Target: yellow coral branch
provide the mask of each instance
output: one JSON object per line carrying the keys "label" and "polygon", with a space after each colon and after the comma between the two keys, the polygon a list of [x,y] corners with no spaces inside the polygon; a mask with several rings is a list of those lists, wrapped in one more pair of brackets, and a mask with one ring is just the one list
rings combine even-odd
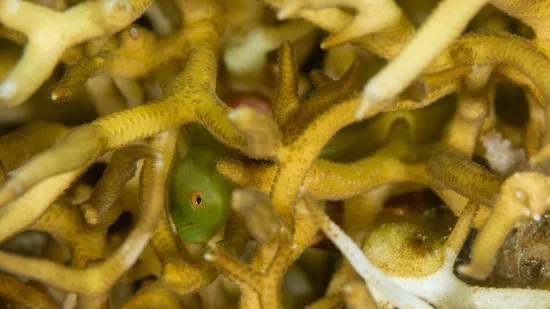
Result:
{"label": "yellow coral branch", "polygon": [[[12,106],[21,104],[31,96],[53,71],[66,49],[79,43],[95,38],[111,34],[123,28],[139,17],[152,2],[148,0],[139,0],[124,2],[117,0],[105,0],[94,2],[84,2],[64,12],[57,12],[27,1],[17,0],[13,1],[3,0],[0,4],[0,21],[5,25],[26,35],[28,40],[23,56],[0,85],[0,98],[4,104]],[[29,24],[28,20],[35,21]]]}

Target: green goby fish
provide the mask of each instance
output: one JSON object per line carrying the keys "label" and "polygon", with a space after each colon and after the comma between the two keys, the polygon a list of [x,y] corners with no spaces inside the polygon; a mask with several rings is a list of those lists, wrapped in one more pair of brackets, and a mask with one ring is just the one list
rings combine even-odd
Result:
{"label": "green goby fish", "polygon": [[[234,187],[215,171],[216,161],[226,157],[235,158],[241,156],[239,152],[228,148],[215,139],[208,131],[198,124],[193,124],[180,129],[181,138],[178,142],[178,148],[170,184],[170,215],[178,235],[183,241],[193,243],[203,243],[215,235],[224,224],[229,216],[231,193]],[[271,113],[271,104],[265,99],[258,95],[242,93],[234,95],[225,102],[231,107],[236,107],[240,105],[248,105],[267,113]]]}
{"label": "green goby fish", "polygon": [[[203,243],[215,235],[225,222],[229,214],[231,192],[234,187],[215,171],[216,161],[223,157],[230,157],[235,155],[229,149],[216,140],[199,124],[181,129],[181,134],[191,136],[191,141],[186,145],[178,140],[178,149],[170,185],[170,214],[178,235],[182,240],[192,243]],[[190,135],[188,131],[193,131]]]}

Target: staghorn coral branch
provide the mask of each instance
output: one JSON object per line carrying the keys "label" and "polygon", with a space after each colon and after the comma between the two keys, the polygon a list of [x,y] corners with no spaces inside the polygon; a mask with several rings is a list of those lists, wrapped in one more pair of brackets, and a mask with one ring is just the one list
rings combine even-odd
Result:
{"label": "staghorn coral branch", "polygon": [[526,93],[530,93],[530,94],[539,106],[544,106],[544,97],[540,89],[536,86],[534,82],[515,67],[509,64],[501,64],[494,67],[494,72],[501,75],[508,80],[524,89]]}
{"label": "staghorn coral branch", "polygon": [[461,91],[458,96],[457,109],[451,123],[445,138],[445,143],[450,147],[454,149],[458,152],[468,157],[473,155],[478,137],[481,132],[485,118],[488,114],[489,103],[487,91],[473,95],[470,94],[465,91]]}
{"label": "staghorn coral branch", "polygon": [[545,1],[529,1],[528,5],[524,5],[523,1],[513,0],[508,0],[504,1],[500,0],[490,0],[490,3],[497,8],[509,15],[520,20],[532,28],[535,33],[534,42],[548,53],[548,45],[550,38],[550,29],[546,21],[550,15],[550,5]]}
{"label": "staghorn coral branch", "polygon": [[280,126],[286,125],[299,106],[300,101],[298,92],[297,67],[294,51],[290,42],[286,41],[281,44],[278,55],[278,65],[277,88],[277,97],[272,107],[273,113],[273,117]]}
{"label": "staghorn coral branch", "polygon": [[[0,85],[0,98],[2,103],[11,106],[19,105],[28,99],[49,76],[67,49],[76,44],[95,38],[112,34],[131,23],[143,13],[152,2],[148,0],[138,0],[126,2],[115,0],[105,0],[94,2],[84,2],[61,13],[26,1],[18,0],[11,1],[3,0],[0,4],[0,21],[5,25],[26,35],[28,40],[23,56]],[[28,20],[36,21],[30,24]]]}
{"label": "staghorn coral branch", "polygon": [[[395,23],[377,33],[365,36],[357,39],[353,43],[382,57],[389,59],[393,58],[413,36],[414,32],[414,27],[404,16]],[[331,33],[337,33],[349,25],[352,20],[352,16],[343,10],[334,8],[328,8],[312,11],[301,12],[300,16],[321,28]],[[280,9],[293,0],[264,0],[267,4]]]}
{"label": "staghorn coral branch", "polygon": [[152,183],[152,190],[140,219],[136,226],[129,235],[125,242],[119,247],[117,251],[104,262],[84,270],[71,268],[54,263],[33,258],[27,258],[4,252],[0,252],[1,259],[0,268],[4,270],[38,280],[46,282],[55,287],[89,296],[97,296],[107,292],[121,275],[125,273],[134,263],[150,238],[152,233],[160,219],[164,203],[164,190],[163,163],[161,159],[157,157],[155,165],[155,173]]}
{"label": "staghorn coral branch", "polygon": [[477,67],[464,77],[463,88],[458,95],[457,104],[457,110],[452,120],[448,131],[445,137],[446,143],[460,153],[470,157],[472,156],[475,149],[476,143],[481,132],[485,118],[489,114],[490,98],[490,91],[487,84],[492,70],[492,66],[486,65]]}
{"label": "staghorn coral branch", "polygon": [[119,90],[126,100],[129,107],[133,107],[141,105],[145,102],[145,94],[143,89],[139,82],[135,80],[121,77],[114,77],[113,80]]}
{"label": "staghorn coral branch", "polygon": [[[241,148],[245,145],[244,138],[232,128],[227,118],[228,108],[214,95],[216,72],[216,43],[218,37],[212,24],[199,20],[189,35],[193,47],[186,64],[186,68],[176,79],[165,99],[120,112],[110,114],[90,124],[75,128],[61,141],[53,147],[34,158],[14,175],[0,191],[0,205],[11,200],[36,183],[48,177],[86,164],[106,151],[120,146],[141,138],[147,137],[175,126],[195,121],[202,123],[208,130],[229,146]],[[56,159],[60,156],[67,156],[72,161],[60,162]]]}
{"label": "staghorn coral branch", "polygon": [[[429,151],[435,147],[430,145],[423,149],[418,150],[418,146],[414,147],[402,142],[395,142],[388,144],[372,155],[351,163],[339,163],[321,159],[315,160],[305,175],[303,185],[314,198],[319,199],[339,200],[346,199],[388,183],[399,182],[413,182],[428,183],[425,173],[425,161],[429,156]],[[222,160],[217,162],[217,170],[226,178],[242,186],[251,186],[257,188],[268,193],[275,180],[276,166],[265,164],[253,164],[247,165],[234,161],[226,161]],[[412,157],[418,157],[418,162],[406,159]]]}
{"label": "staghorn coral branch", "polygon": [[166,37],[158,38],[152,33],[146,29],[133,24],[120,35],[120,47],[113,50],[101,51],[93,56],[80,59],[76,64],[69,66],[61,80],[51,87],[51,98],[55,101],[63,101],[73,99],[85,81],[94,76],[103,73],[116,78],[116,80],[142,77],[148,74],[155,68],[174,60],[185,59],[189,53],[188,31],[181,29],[176,33]]}
{"label": "staghorn coral branch", "polygon": [[[420,162],[406,162],[406,160],[399,159],[402,152],[404,159],[407,154],[412,155],[412,153],[406,144],[398,143],[389,145],[379,152],[362,160],[348,164],[344,164],[321,160],[316,164],[312,166],[307,175],[303,185],[313,197],[320,199],[332,199],[336,200],[349,198],[361,193],[366,192],[384,184],[400,182],[412,182],[426,183],[427,179],[424,173],[424,163]],[[396,155],[396,157],[388,156],[389,153]],[[419,151],[421,158],[423,151]]]}
{"label": "staghorn coral branch", "polygon": [[85,268],[89,263],[93,263],[100,260],[104,257],[105,242],[107,227],[100,229],[89,229],[83,221],[79,210],[73,205],[68,205],[59,203],[55,203],[49,207],[48,211],[41,216],[40,219],[32,224],[29,229],[34,230],[43,231],[48,233],[72,252],[71,261],[73,266],[77,268]]}
{"label": "staghorn coral branch", "polygon": [[281,286],[283,276],[289,265],[289,259],[295,249],[288,236],[288,232],[285,228],[281,228],[278,232],[276,245],[277,245],[276,253],[266,269],[261,272],[251,268],[239,261],[235,258],[228,255],[214,245],[209,245],[209,250],[205,255],[205,259],[215,264],[222,274],[226,276],[236,283],[241,289],[243,293],[241,301],[241,308],[247,308],[252,305],[265,309],[276,308],[280,308]]}
{"label": "staghorn coral branch", "polygon": [[20,198],[3,206],[0,211],[0,223],[3,228],[0,231],[0,241],[4,241],[31,224],[41,216],[48,208],[78,176],[84,172],[85,167],[77,170],[57,175],[43,181],[24,193]]}
{"label": "staghorn coral branch", "polygon": [[[451,189],[441,186],[434,182],[431,182],[430,185],[431,189],[434,190],[456,216],[459,216],[470,200],[455,191]],[[492,210],[489,206],[484,205],[480,205],[478,211],[475,216],[473,224],[474,228],[478,228],[482,227]]]}
{"label": "staghorn coral branch", "polygon": [[355,281],[348,284],[344,289],[344,296],[347,308],[352,309],[362,309],[360,308],[369,309],[376,309],[377,305],[375,301],[366,286],[361,282]]}
{"label": "staghorn coral branch", "polygon": [[453,190],[467,198],[475,202],[483,205],[492,206],[497,196],[499,190],[504,180],[499,176],[490,172],[483,167],[471,161],[462,155],[451,150],[435,155],[428,164],[427,173],[430,180],[436,185],[440,185]]}
{"label": "staghorn coral branch", "polygon": [[[252,1],[239,0],[240,9],[226,16],[213,3],[196,0],[177,1],[180,10],[173,10],[170,1],[161,0],[157,3],[177,27],[179,14],[184,15],[178,39],[166,41],[166,48],[180,48],[185,69],[173,84],[166,83],[167,67],[155,68],[145,81],[151,103],[105,117],[57,136],[28,148],[22,147],[25,160],[0,152],[0,160],[15,166],[0,196],[6,204],[0,210],[0,241],[28,228],[49,232],[73,253],[71,266],[95,272],[105,243],[107,258],[127,235],[116,226],[106,235],[84,223],[78,214],[76,191],[83,185],[77,183],[67,196],[55,200],[96,159],[108,151],[167,130],[173,131],[153,138],[152,145],[161,150],[164,162],[169,162],[174,151],[174,127],[198,121],[226,145],[243,151],[246,157],[269,158],[273,163],[244,160],[218,162],[218,169],[233,182],[258,187],[256,199],[284,221],[272,226],[286,226],[295,245],[282,248],[291,252],[282,254],[268,231],[262,243],[256,247],[250,266],[236,260],[249,237],[246,230],[248,221],[237,215],[227,223],[223,241],[217,242],[221,259],[232,258],[236,280],[251,273],[258,282],[275,267],[278,278],[264,285],[241,284],[241,308],[280,307],[280,280],[288,267],[305,249],[319,243],[318,226],[297,194],[302,187],[315,198],[334,200],[349,199],[344,202],[344,229],[357,243],[371,233],[376,216],[387,200],[406,191],[428,188],[439,194],[460,219],[447,242],[405,224],[398,228],[385,225],[371,234],[388,238],[365,245],[364,254],[406,293],[440,308],[519,307],[544,307],[549,304],[547,291],[486,288],[467,285],[452,274],[454,261],[472,225],[481,229],[472,251],[472,268],[478,274],[486,272],[504,237],[519,221],[529,218],[526,209],[534,213],[535,220],[546,207],[546,177],[541,175],[526,177],[509,187],[532,199],[516,202],[517,196],[504,192],[508,182],[472,165],[472,154],[481,155],[479,137],[495,129],[517,146],[523,143],[531,158],[531,170],[547,173],[547,133],[548,57],[539,34],[531,42],[502,32],[481,30],[461,37],[413,78],[410,87],[371,110],[369,115],[383,114],[352,126],[359,103],[360,87],[375,68],[355,64],[340,80],[334,81],[317,71],[311,74],[317,89],[300,102],[297,95],[297,69],[288,43],[281,48],[278,100],[273,118],[241,109],[232,110],[216,96],[216,82],[221,97],[230,97],[241,81],[217,63],[233,38],[239,39],[238,31],[249,33],[259,28],[282,40],[283,27],[294,35],[313,32],[311,25],[302,28],[303,20],[277,24],[269,30],[274,15]],[[129,305],[188,306],[189,299],[198,300],[197,290],[204,299],[234,290],[221,291],[223,279],[203,290],[219,274],[210,262],[190,258],[198,248],[186,245],[174,237],[170,218],[162,211],[161,224],[152,236],[152,245],[112,291],[115,299],[119,291],[138,285],[144,293],[152,281],[151,294],[141,293],[133,299],[134,290],[122,293]],[[135,26],[128,27],[116,36],[98,36],[66,50],[79,57],[104,57],[105,62],[81,76],[98,72],[140,74],[142,68],[164,59],[156,44],[163,40]],[[338,3],[357,10],[363,3],[336,0],[325,8],[298,12],[334,33],[354,37],[361,34],[346,32],[372,11],[335,9]],[[392,25],[351,41],[387,58],[395,56],[412,36],[413,28],[403,15]],[[515,127],[501,112],[495,84],[504,78],[526,91],[529,113],[527,124]],[[347,261],[336,273],[322,271],[319,275],[334,275],[325,297],[311,308],[343,307],[342,284],[357,276]],[[496,17],[483,11],[472,24],[505,29],[513,22],[522,34],[524,26],[502,14]],[[137,218],[140,212],[135,201],[137,177],[128,183],[122,195],[110,195]],[[78,295],[78,306],[92,308],[105,305],[107,293],[84,286],[87,291]],[[142,201],[147,199],[154,172],[152,160],[146,160],[140,180]],[[49,247],[44,258],[69,263],[72,257],[62,257],[64,248]],[[531,17],[519,13],[531,10],[514,7],[513,15],[525,20],[536,20],[546,12]],[[259,88],[271,94],[274,81],[266,74]],[[432,107],[432,103],[456,91],[458,95],[457,110],[450,97]],[[396,218],[424,222],[435,213]],[[393,306],[374,288],[371,293],[380,305]],[[59,142],[21,167],[22,162],[55,142]],[[124,96],[141,103],[140,93],[130,90]],[[298,46],[312,45],[313,37],[299,39]],[[156,47],[149,60],[141,58],[148,47]],[[422,11],[406,11],[412,18],[421,19]],[[463,155],[459,158],[444,157],[453,149]],[[72,291],[65,304],[68,308],[77,296]],[[283,0],[267,0],[278,5],[290,4]],[[350,67],[350,57],[345,57],[342,67]],[[324,55],[329,71],[335,68]],[[356,56],[364,61],[368,56],[357,52]],[[174,72],[182,66],[172,61]],[[120,188],[120,183],[108,181],[104,182]],[[234,1],[226,1],[231,13]],[[402,3],[402,7],[426,5]],[[311,60],[318,57],[307,48]],[[383,264],[377,264],[372,256],[378,256]],[[270,135],[267,141],[261,139],[266,131]],[[97,275],[106,280],[109,272]],[[504,198],[515,203],[498,203]],[[535,7],[543,9],[545,4],[536,3]],[[338,217],[340,209],[330,209]],[[125,81],[114,77],[119,86]],[[78,238],[92,240],[89,245]],[[324,156],[332,148],[332,157]],[[355,263],[364,257],[358,253]],[[8,60],[0,66],[9,67]],[[263,72],[266,68],[252,68]]]}
{"label": "staghorn coral branch", "polygon": [[[27,39],[25,35],[20,32],[6,27],[0,24],[0,36],[9,40],[19,45],[24,45],[27,43]],[[65,50],[62,56],[61,61],[67,64],[73,64],[80,59],[83,55],[84,51],[80,46],[74,46]]]}
{"label": "staghorn coral branch", "polygon": [[3,135],[0,139],[0,162],[7,173],[14,170],[27,160],[37,153],[49,147],[64,136],[68,130],[65,126],[55,123],[33,123],[22,127],[11,133]]}
{"label": "staghorn coral branch", "polygon": [[462,273],[479,280],[485,279],[490,274],[495,262],[495,257],[499,248],[508,234],[514,227],[519,220],[530,217],[536,220],[540,220],[541,215],[548,210],[549,201],[548,190],[550,186],[547,176],[532,172],[515,173],[503,183],[500,189],[499,195],[495,203],[493,211],[482,228],[472,247],[472,257],[470,265],[461,265],[458,270]]}
{"label": "staghorn coral branch", "polygon": [[217,250],[215,246],[210,246],[209,251],[205,256],[205,259],[216,264],[222,270],[220,271],[230,278],[238,285],[247,286],[254,290],[257,294],[262,292],[261,286],[258,286],[258,282],[261,281],[262,274],[256,273],[252,270],[246,268],[237,258],[227,255],[225,255]]}
{"label": "staghorn coral branch", "polygon": [[[227,144],[240,148],[245,144],[241,135],[231,129],[226,117],[227,109],[211,91],[202,87],[213,87],[213,81],[216,75],[214,50],[215,46],[202,41],[189,57],[186,70],[176,79],[175,86],[184,83],[195,86],[181,89],[181,85],[172,87],[166,99],[119,113],[115,113],[100,119],[89,125],[77,128],[55,147],[34,159],[20,171],[10,180],[0,193],[0,201],[7,201],[12,199],[24,189],[45,178],[73,167],[70,163],[56,166],[47,162],[66,152],[74,152],[75,148],[83,152],[77,156],[70,156],[77,159],[73,166],[84,164],[105,151],[129,142],[137,138],[145,137],[175,125],[197,120],[202,123],[215,135]],[[332,134],[345,125],[351,123],[351,118],[340,123],[328,132],[324,138],[325,142],[315,145],[319,150]],[[337,112],[343,115],[338,117],[346,117],[346,108],[334,107],[325,112],[324,118],[333,124],[330,114]],[[194,27],[195,36],[213,36],[211,27]],[[294,148],[305,139],[311,138],[306,135],[295,140],[288,148]],[[196,104],[190,106],[178,104],[181,96]],[[195,71],[208,72],[200,78],[190,78]],[[40,165],[42,173],[36,174],[32,172]],[[310,130],[306,129],[310,134],[314,132],[310,123]],[[87,140],[85,144],[79,147],[83,140]],[[354,104],[352,100],[345,104]],[[314,155],[319,151],[315,151],[310,155]],[[294,180],[299,181],[300,176]],[[290,157],[294,157],[290,151]],[[312,124],[319,122],[315,120]],[[318,139],[317,133],[314,137]]]}
{"label": "staghorn coral branch", "polygon": [[[0,192],[0,205],[12,200],[40,181],[52,176],[77,169],[84,165],[89,166],[95,158],[99,156],[102,148],[100,140],[97,133],[89,126],[84,126],[69,133],[51,148],[34,157],[26,164],[19,169],[17,173],[5,184]],[[59,155],[63,156],[67,159],[63,161],[58,161]],[[50,169],[44,168],[50,165]],[[78,148],[73,146],[78,144]]]}
{"label": "staghorn coral branch", "polygon": [[303,200],[297,200],[294,216],[294,229],[292,235],[292,240],[295,246],[289,261],[295,261],[308,247],[312,246],[318,235],[319,228],[313,219],[310,215]]}
{"label": "staghorn coral branch", "polygon": [[157,3],[153,3],[145,13],[145,15],[151,23],[154,30],[160,35],[165,36],[170,34],[174,32],[174,24],[166,14],[164,13],[161,5]]}
{"label": "staghorn coral branch", "polygon": [[324,112],[336,102],[354,95],[358,91],[363,80],[363,77],[358,64],[354,63],[342,77],[337,81],[325,85],[321,88],[318,88],[311,92],[307,99],[295,108],[295,111],[289,120],[288,127],[282,126],[288,138],[293,137],[298,134],[296,131],[304,129],[304,124],[308,123],[317,115]]}
{"label": "staghorn coral branch", "polygon": [[[478,31],[464,36],[451,46],[449,50],[454,60],[456,65],[460,66],[478,64],[507,64],[512,66],[532,81],[540,91],[544,101],[548,101],[550,94],[547,84],[549,78],[550,66],[550,60],[531,43],[523,38],[507,34],[506,32],[486,29]],[[524,59],[529,59],[529,61],[524,61]]]}
{"label": "staghorn coral branch", "polygon": [[168,290],[164,288],[158,284],[153,284],[152,286],[142,289],[133,297],[124,303],[121,308],[124,309],[145,309],[153,307],[160,309],[176,309],[180,308],[177,298]]}
{"label": "staghorn coral branch", "polygon": [[[448,51],[452,57],[455,66],[461,66],[489,64],[507,64],[513,66],[532,81],[538,88],[545,102],[550,100],[550,89],[547,89],[550,69],[550,63],[547,57],[541,52],[531,43],[525,39],[507,34],[506,32],[486,29],[481,30],[464,36],[451,45]],[[361,118],[366,117],[370,117],[386,109],[391,109],[391,105],[396,101],[390,99],[398,93],[391,96],[385,94],[384,99],[375,99],[381,104],[375,103],[370,105],[368,113],[363,107],[367,108],[366,105],[362,105]],[[531,59],[525,62],[524,59]],[[368,83],[371,84],[374,78]],[[405,86],[398,91],[402,91]]]}
{"label": "staghorn coral branch", "polygon": [[120,210],[116,207],[119,202],[120,196],[126,182],[133,177],[137,169],[134,163],[143,158],[154,158],[155,153],[149,146],[134,145],[115,151],[112,156],[111,161],[105,170],[102,177],[96,185],[94,192],[87,203],[81,206],[86,222],[91,225],[110,226],[117,219],[120,214]]}
{"label": "staghorn coral branch", "polygon": [[525,138],[524,142],[526,151],[529,157],[534,157],[543,145],[543,141],[545,137],[545,133],[547,132],[546,117],[545,112],[543,108],[539,103],[535,97],[536,96],[526,93],[526,98],[529,105],[529,120],[525,128]]}
{"label": "staghorn coral branch", "polygon": [[338,6],[354,8],[357,12],[356,16],[352,20],[345,28],[327,38],[321,43],[321,47],[325,49],[343,44],[353,39],[366,35],[383,31],[389,28],[398,25],[403,22],[404,17],[403,13],[393,0],[375,1],[364,0],[360,1],[354,1],[342,0],[336,1],[330,0],[322,1],[300,0],[292,0],[279,10],[277,17],[280,19],[285,19],[294,16],[303,10],[312,9],[318,9]]}
{"label": "staghorn coral branch", "polygon": [[313,69],[309,74],[309,77],[314,87],[317,88],[323,87],[334,82],[334,79],[329,76],[322,71],[317,69]]}
{"label": "staghorn coral branch", "polygon": [[54,101],[64,101],[73,99],[76,95],[75,91],[79,90],[84,85],[85,81],[101,72],[104,65],[104,58],[95,57],[93,58],[82,58],[74,65],[67,69],[61,81],[51,87],[51,99]]}
{"label": "staghorn coral branch", "polygon": [[396,58],[391,61],[388,65],[368,82],[365,86],[361,105],[356,114],[357,120],[366,117],[369,111],[379,104],[385,104],[400,93],[411,84],[416,77],[447,48],[460,33],[466,28],[467,24],[480,9],[486,4],[488,0],[470,0],[466,1],[450,0],[443,0],[437,7],[427,20],[423,24],[418,33]]}
{"label": "staghorn coral branch", "polygon": [[301,185],[309,169],[315,158],[333,134],[346,125],[353,121],[353,116],[349,111],[359,104],[358,98],[352,98],[334,106],[314,119],[300,135],[290,143],[281,148],[278,155],[279,161],[284,162],[284,165],[280,165],[270,193],[276,210],[282,217],[287,225],[290,221],[290,217],[293,203]]}
{"label": "staghorn coral branch", "polygon": [[227,160],[221,159],[216,162],[216,171],[219,173],[229,181],[243,187],[252,187],[257,188],[266,193],[268,193],[273,183],[276,173],[276,167],[271,164],[247,163],[235,160]]}
{"label": "staghorn coral branch", "polygon": [[[343,308],[343,306],[342,295],[338,294],[334,294],[334,295],[324,297],[318,300],[312,304],[306,307],[308,309],[332,309]],[[369,309],[371,308],[366,307]]]}
{"label": "staghorn coral branch", "polygon": [[0,295],[16,304],[22,305],[28,308],[45,309],[60,309],[50,296],[29,284],[23,282],[11,275],[0,273]]}
{"label": "staghorn coral branch", "polygon": [[[125,274],[121,281],[124,282],[130,282],[135,281],[142,280],[152,275],[160,277],[161,273],[162,265],[154,251],[152,247],[149,245],[144,248],[144,249],[138,260],[134,266],[129,272]],[[121,238],[117,240],[117,247],[124,240]]]}
{"label": "staghorn coral branch", "polygon": [[6,27],[2,25],[1,27],[0,25],[0,36],[13,42],[17,44],[22,45],[26,44],[27,39],[26,38],[24,34],[20,33],[21,32]]}
{"label": "staghorn coral branch", "polygon": [[162,274],[162,282],[176,293],[180,295],[185,295],[193,292],[211,283],[216,277],[216,272],[211,265],[202,260],[196,261],[189,261],[187,257],[180,252],[178,246],[176,237],[172,231],[168,222],[164,218],[154,233],[152,241],[152,244],[163,263],[164,267]]}
{"label": "staghorn coral branch", "polygon": [[455,225],[453,229],[446,242],[445,246],[451,250],[457,255],[461,251],[463,245],[467,238],[472,227],[474,217],[478,209],[478,205],[473,202],[469,201],[464,208],[459,216],[458,220]]}

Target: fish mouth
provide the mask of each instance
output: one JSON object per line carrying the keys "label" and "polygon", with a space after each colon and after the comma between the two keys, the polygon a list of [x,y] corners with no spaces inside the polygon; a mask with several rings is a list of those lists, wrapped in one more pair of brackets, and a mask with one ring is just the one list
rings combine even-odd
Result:
{"label": "fish mouth", "polygon": [[193,221],[189,221],[187,222],[186,222],[182,224],[178,227],[178,230],[182,228],[188,227],[190,226],[197,225],[200,223]]}

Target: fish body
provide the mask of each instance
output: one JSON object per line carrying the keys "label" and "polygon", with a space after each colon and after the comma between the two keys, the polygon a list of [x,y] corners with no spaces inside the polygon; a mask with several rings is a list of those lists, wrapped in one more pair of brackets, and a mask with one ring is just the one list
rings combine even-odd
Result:
{"label": "fish body", "polygon": [[[229,216],[231,193],[234,187],[216,172],[215,165],[218,160],[229,157],[233,158],[239,156],[239,153],[226,147],[214,138],[208,131],[198,124],[192,124],[180,129],[177,151],[177,155],[170,182],[170,215],[179,237],[186,242],[195,243],[203,243],[215,235],[218,230],[223,226]],[[237,94],[227,101],[227,105],[232,108],[242,105],[248,105],[266,113],[271,113],[271,104],[260,96],[249,94]]]}
{"label": "fish body", "polygon": [[184,241],[194,243],[202,243],[214,236],[226,220],[229,214],[230,198],[233,186],[217,173],[215,169],[216,161],[225,156],[231,155],[230,150],[216,140],[204,129],[199,125],[195,125],[192,131],[192,140],[187,147],[178,147],[177,156],[170,185],[170,214],[178,235]]}

